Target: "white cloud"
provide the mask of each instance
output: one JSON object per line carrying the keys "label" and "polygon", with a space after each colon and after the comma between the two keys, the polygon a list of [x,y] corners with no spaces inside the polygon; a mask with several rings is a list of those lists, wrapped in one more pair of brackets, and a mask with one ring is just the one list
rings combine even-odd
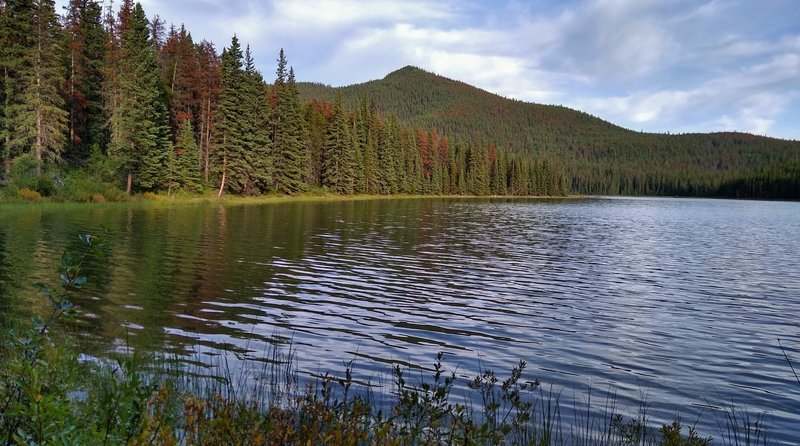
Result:
{"label": "white cloud", "polygon": [[429,20],[440,20],[452,18],[453,14],[447,7],[446,3],[414,1],[372,0],[368,2],[353,0],[306,0],[302,1],[280,0],[275,2],[275,13],[281,20],[285,20],[292,26],[307,24],[324,27],[340,28],[363,23]]}
{"label": "white cloud", "polygon": [[149,16],[160,14],[166,21],[185,22],[195,39],[212,39],[220,49],[228,44],[233,33],[252,45],[257,62],[267,78],[273,71],[278,48],[284,47],[300,79],[342,85],[378,78],[409,63],[515,99],[564,104],[587,111],[624,126],[652,130],[745,130],[763,133],[778,128],[798,139],[800,130],[785,116],[796,115],[800,100],[800,29],[800,9],[790,0],[765,0],[761,2],[714,0],[581,0],[565,3],[556,1],[420,0],[299,0],[142,0]]}
{"label": "white cloud", "polygon": [[748,68],[740,72],[726,75],[708,80],[688,90],[638,91],[625,96],[577,99],[573,106],[604,116],[608,116],[617,121],[639,124],[650,124],[683,126],[682,122],[696,122],[706,116],[719,116],[706,122],[704,130],[737,130],[766,134],[785,109],[800,100],[800,54],[788,54],[779,56],[768,62]]}

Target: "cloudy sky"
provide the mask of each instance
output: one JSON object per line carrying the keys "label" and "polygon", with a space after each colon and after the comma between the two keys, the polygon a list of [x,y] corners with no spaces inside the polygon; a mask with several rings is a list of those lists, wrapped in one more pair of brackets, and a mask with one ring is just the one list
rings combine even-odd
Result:
{"label": "cloudy sky", "polygon": [[244,43],[250,43],[262,73],[271,79],[278,49],[284,47],[299,79],[339,86],[380,78],[403,65],[414,65],[508,97],[534,102],[567,105],[635,130],[673,132],[736,130],[800,140],[800,2],[796,0],[265,0],[141,0],[149,17],[158,14],[169,23],[186,24],[196,40],[212,40],[221,51],[235,32]]}

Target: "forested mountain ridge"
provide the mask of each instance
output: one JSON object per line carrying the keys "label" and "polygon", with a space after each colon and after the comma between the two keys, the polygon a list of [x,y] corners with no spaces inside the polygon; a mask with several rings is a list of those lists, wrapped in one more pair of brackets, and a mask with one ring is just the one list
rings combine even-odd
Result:
{"label": "forested mountain ridge", "polygon": [[303,99],[328,100],[339,92],[347,103],[355,103],[363,97],[370,97],[380,112],[393,114],[411,125],[437,129],[444,134],[458,134],[472,142],[490,140],[514,153],[522,153],[550,160],[566,169],[573,193],[594,194],[725,196],[741,197],[800,198],[800,142],[739,133],[682,134],[678,135],[643,133],[626,129],[583,112],[560,106],[535,104],[504,98],[461,82],[436,75],[415,67],[407,66],[391,73],[382,79],[344,87],[335,88],[313,83],[297,84]]}

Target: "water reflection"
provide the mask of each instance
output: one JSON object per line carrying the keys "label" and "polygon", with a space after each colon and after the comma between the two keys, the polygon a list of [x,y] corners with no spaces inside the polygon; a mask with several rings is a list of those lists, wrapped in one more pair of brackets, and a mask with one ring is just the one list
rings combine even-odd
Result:
{"label": "water reflection", "polygon": [[[86,266],[92,287],[80,297],[82,333],[87,337],[182,355],[189,360],[214,364],[225,350],[238,352],[227,359],[235,365],[240,357],[260,358],[277,336],[292,338],[300,366],[307,373],[342,370],[342,362],[357,357],[356,380],[376,382],[394,360],[417,366],[428,364],[442,350],[463,377],[475,374],[481,366],[504,371],[525,358],[538,379],[568,389],[562,402],[581,397],[589,380],[596,389],[613,384],[622,405],[634,406],[645,392],[655,420],[673,415],[677,404],[692,420],[707,402],[733,399],[751,410],[770,410],[778,436],[787,442],[800,413],[800,391],[775,341],[784,338],[790,355],[800,356],[796,315],[800,313],[800,263],[797,257],[800,204],[695,200],[599,199],[577,201],[461,200],[389,200],[238,206],[207,205],[145,208],[108,206],[48,211],[28,209],[0,214],[0,288],[5,315],[42,310],[43,303],[29,285],[37,281],[52,281],[55,261],[62,251],[79,249],[77,234],[108,232],[108,256]],[[696,413],[686,413],[686,404],[698,405]]]}

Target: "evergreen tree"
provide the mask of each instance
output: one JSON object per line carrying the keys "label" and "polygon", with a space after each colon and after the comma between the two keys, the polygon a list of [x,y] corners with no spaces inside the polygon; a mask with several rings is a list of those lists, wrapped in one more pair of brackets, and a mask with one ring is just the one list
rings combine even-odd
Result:
{"label": "evergreen tree", "polygon": [[242,118],[242,136],[245,142],[245,157],[249,166],[247,182],[244,189],[244,193],[251,194],[257,192],[264,192],[272,187],[272,171],[271,146],[268,129],[270,120],[267,88],[261,75],[256,71],[249,44],[245,53],[244,83],[243,88],[244,108]]}
{"label": "evergreen tree", "polygon": [[303,191],[305,187],[306,153],[305,131],[299,97],[293,69],[286,72],[287,62],[282,48],[279,54],[277,75],[274,87],[277,104],[273,112],[273,157],[274,169],[273,176],[275,189],[281,193],[292,194]]}
{"label": "evergreen tree", "polygon": [[230,190],[234,192],[242,192],[246,186],[248,169],[244,154],[247,144],[244,137],[242,120],[245,114],[245,105],[244,88],[245,78],[242,66],[242,51],[237,37],[233,36],[230,47],[223,51],[221,62],[221,87],[217,109],[216,142],[214,149],[214,159],[215,171],[220,175],[218,196],[226,190]]}
{"label": "evergreen tree", "polygon": [[52,0],[33,0],[31,7],[31,45],[26,53],[24,67],[21,73],[21,80],[24,88],[18,111],[12,122],[14,127],[11,139],[13,145],[29,146],[36,163],[36,171],[40,174],[44,161],[59,162],[65,141],[65,129],[67,118],[60,89],[63,81],[63,73],[59,61],[60,42],[61,32]]}
{"label": "evergreen tree", "polygon": [[330,104],[322,103],[318,101],[313,101],[305,106],[304,118],[308,129],[308,143],[307,147],[308,161],[307,183],[312,185],[321,186],[321,177],[323,153],[329,118],[332,111]]}
{"label": "evergreen tree", "polygon": [[[379,176],[383,174],[379,169],[379,157],[381,129],[382,125],[376,111],[372,108],[365,118],[368,123],[368,128],[366,138],[366,143],[363,150],[363,158],[360,170],[356,172],[360,186],[357,191],[369,194],[373,194],[378,193],[380,186]],[[356,142],[354,149],[358,147]]]}
{"label": "evergreen tree", "polygon": [[68,139],[64,157],[72,163],[78,164],[88,158],[93,147],[98,149],[104,145],[104,130],[106,118],[104,114],[102,91],[102,76],[105,34],[102,23],[102,8],[96,0],[70,0],[67,13],[65,27],[67,54],[67,79],[65,95],[68,114]]}
{"label": "evergreen tree", "polygon": [[209,183],[212,157],[211,152],[214,141],[216,108],[220,93],[221,75],[221,63],[213,44],[203,40],[198,47],[198,56],[197,101],[200,108],[199,117],[199,135],[200,163],[202,167],[204,183]]}
{"label": "evergreen tree", "polygon": [[399,156],[398,143],[396,139],[396,122],[391,118],[383,125],[380,141],[378,155],[379,179],[380,194],[392,194],[397,193],[399,189],[398,184],[399,180],[398,165],[399,164],[397,159]]}
{"label": "evergreen tree", "polygon": [[489,182],[488,161],[487,150],[481,145],[477,145],[470,150],[468,175],[469,193],[472,195],[489,195]]}
{"label": "evergreen tree", "polygon": [[119,161],[123,173],[127,174],[127,194],[135,187],[150,191],[168,185],[167,158],[171,150],[169,119],[166,101],[161,88],[156,48],[150,36],[149,23],[141,5],[137,3],[131,10],[127,10],[124,4],[120,14],[121,30],[118,73],[119,103],[115,113],[118,133],[109,148],[109,155]]}
{"label": "evergreen tree", "polygon": [[[198,101],[199,77],[199,65],[197,47],[193,42],[191,34],[182,25],[179,30],[172,26],[161,50],[159,58],[162,76],[162,82],[169,98],[170,110],[170,123],[176,135],[186,118],[190,119],[195,129],[200,127],[198,122],[200,105]],[[159,30],[150,30],[157,34]]]}
{"label": "evergreen tree", "polygon": [[492,164],[491,187],[491,193],[495,195],[507,195],[507,164],[505,152],[501,150],[497,150],[495,159]]}
{"label": "evergreen tree", "polygon": [[416,143],[417,141],[413,133],[409,131],[405,131],[401,137],[401,141],[405,162],[405,172],[404,193],[417,194],[422,192],[424,168],[421,153]]}
{"label": "evergreen tree", "polygon": [[354,143],[350,134],[347,119],[347,113],[342,104],[341,96],[337,96],[334,104],[332,121],[329,125],[324,148],[322,166],[322,185],[333,192],[341,194],[349,194],[353,192],[354,175],[353,162]]}
{"label": "evergreen tree", "polygon": [[370,108],[368,102],[368,97],[365,95],[361,97],[360,104],[353,112],[353,125],[351,134],[353,142],[353,149],[356,175],[354,191],[358,193],[367,193],[368,188],[367,183],[371,181],[371,177],[376,167],[374,162],[375,158],[375,147],[368,147],[370,140]]}
{"label": "evergreen tree", "polygon": [[193,192],[198,192],[202,189],[200,168],[197,162],[198,156],[198,147],[190,119],[186,119],[182,124],[179,131],[172,157],[174,160],[172,172],[172,177],[175,185],[181,189]]}
{"label": "evergreen tree", "polygon": [[15,122],[19,121],[24,85],[22,81],[22,73],[26,67],[27,55],[31,46],[30,42],[32,34],[32,0],[5,0],[0,3],[0,69],[2,69],[2,89],[0,89],[0,151],[2,155],[3,169],[6,174],[10,173],[12,159],[23,152],[25,146],[19,138],[15,138],[16,128]]}

